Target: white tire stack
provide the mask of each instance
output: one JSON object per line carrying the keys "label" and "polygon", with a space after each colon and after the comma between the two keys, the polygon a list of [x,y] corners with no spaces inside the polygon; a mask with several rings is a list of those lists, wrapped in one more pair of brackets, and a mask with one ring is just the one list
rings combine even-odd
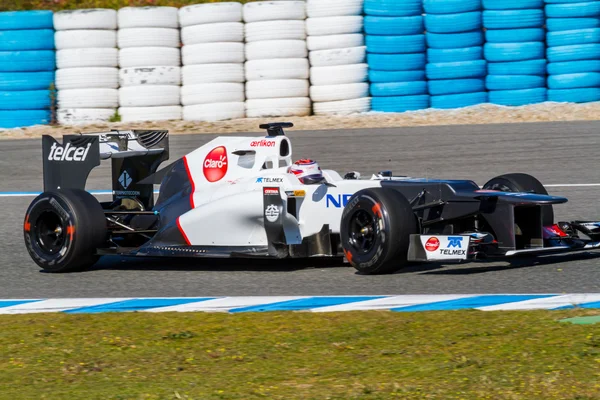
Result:
{"label": "white tire stack", "polygon": [[323,115],[336,114],[343,115],[370,111],[371,101],[369,96],[368,69],[366,62],[366,48],[364,44],[362,8],[364,0],[307,0],[307,12],[306,27],[310,66],[310,97],[313,103],[313,108],[315,115]]}
{"label": "white tire stack", "polygon": [[182,28],[181,33],[183,45],[182,51],[183,71],[183,85],[181,93],[181,102],[183,106],[183,119],[197,121],[218,121],[245,117],[244,74],[243,70],[244,56],[244,29],[242,21],[242,4],[235,2],[224,2],[222,3],[199,4],[184,7],[179,10],[179,17]]}
{"label": "white tire stack", "polygon": [[114,115],[118,105],[118,76],[117,23],[117,12],[109,9],[82,9],[57,12],[53,17],[54,24],[57,68],[55,84],[58,91],[57,100],[58,104],[57,121],[65,125],[76,125],[107,121]]}
{"label": "white tire stack", "polygon": [[245,23],[245,55],[247,60],[245,64],[246,82],[246,116],[252,118],[290,116],[306,116],[311,114],[311,104],[309,96],[309,63],[307,58],[306,33],[305,21],[306,15],[306,1],[261,1],[246,3],[243,8],[243,15]]}
{"label": "white tire stack", "polygon": [[125,7],[118,10],[119,77],[119,113],[123,122],[146,121],[178,120],[182,119],[182,108],[180,104],[181,82],[181,63],[178,9],[173,7]]}

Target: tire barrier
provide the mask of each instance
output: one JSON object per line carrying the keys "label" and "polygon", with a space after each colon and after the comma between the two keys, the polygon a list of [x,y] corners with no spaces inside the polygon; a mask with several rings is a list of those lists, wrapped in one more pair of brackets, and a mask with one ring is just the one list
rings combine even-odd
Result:
{"label": "tire barrier", "polygon": [[465,107],[487,102],[488,98],[485,86],[485,77],[487,73],[487,66],[483,56],[483,42],[481,0],[424,0],[426,38],[428,47],[427,54],[426,76],[428,80],[428,91],[431,96],[431,107],[442,109]]}
{"label": "tire barrier", "polygon": [[[372,110],[380,112],[401,112],[418,110],[428,108],[430,103],[425,75],[426,51],[425,29],[421,2],[417,3],[413,1],[401,2],[388,0],[380,2],[366,0],[364,8],[365,12],[365,36],[369,69],[370,91],[372,98]],[[405,3],[401,8],[400,3]],[[405,7],[404,11],[398,10]]]}
{"label": "tire barrier", "polygon": [[554,0],[546,1],[547,31],[546,41],[547,45],[548,73],[547,84],[549,101],[582,103],[600,100],[600,1],[580,1]]}
{"label": "tire barrier", "polygon": [[48,11],[25,11],[21,12],[0,12],[0,129],[43,124],[49,124],[51,117],[50,109],[52,104],[53,93],[50,88],[54,81],[55,57],[54,35],[52,18],[54,13]]}
{"label": "tire barrier", "polygon": [[486,44],[484,46],[484,55],[488,63],[488,74],[486,78],[486,87],[489,92],[489,99],[490,103],[508,106],[519,106],[546,101],[545,63],[545,32],[543,28],[545,21],[542,1],[529,0],[525,1],[484,0],[483,24],[485,29]]}
{"label": "tire barrier", "polygon": [[[366,50],[364,43],[363,29],[364,19],[362,15],[363,0],[307,0],[307,17],[306,24],[307,30],[311,80],[310,93],[315,115],[344,115],[370,111],[369,85],[367,81]],[[360,40],[352,41],[355,35],[359,35]]]}

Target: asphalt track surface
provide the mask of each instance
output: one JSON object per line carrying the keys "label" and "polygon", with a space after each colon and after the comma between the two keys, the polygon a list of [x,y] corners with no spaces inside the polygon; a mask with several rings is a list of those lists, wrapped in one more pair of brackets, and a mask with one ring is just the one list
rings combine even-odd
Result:
{"label": "asphalt track surface", "polygon": [[[113,297],[304,295],[462,294],[469,293],[590,293],[600,291],[600,253],[585,253],[501,262],[482,262],[462,264],[421,264],[389,276],[364,276],[356,274],[354,269],[335,261],[302,260],[270,262],[145,259],[106,258],[87,272],[64,274],[44,273],[31,261],[23,245],[22,230],[24,212],[33,197],[0,197],[0,298]],[[552,194],[568,196],[569,203],[554,208],[556,216],[564,220],[600,218],[600,180],[598,152],[600,148],[600,122],[583,122],[404,128],[298,132],[288,130],[296,157],[310,157],[319,161],[322,167],[344,171],[357,170],[365,176],[381,170],[392,170],[397,175],[471,179],[480,184],[499,174],[513,172],[527,172],[539,178]],[[36,140],[0,141],[0,192],[42,191],[41,140]],[[171,136],[171,161],[214,138],[209,135]],[[108,165],[93,171],[88,182],[88,190],[110,188]]]}

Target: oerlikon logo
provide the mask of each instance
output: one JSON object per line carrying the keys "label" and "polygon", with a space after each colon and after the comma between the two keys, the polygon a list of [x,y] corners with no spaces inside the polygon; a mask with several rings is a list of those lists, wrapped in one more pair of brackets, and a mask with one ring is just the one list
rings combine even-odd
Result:
{"label": "oerlikon logo", "polygon": [[226,148],[221,146],[210,151],[206,157],[203,164],[203,171],[204,175],[209,182],[214,182],[218,181],[224,177],[227,171],[227,162],[228,164]]}

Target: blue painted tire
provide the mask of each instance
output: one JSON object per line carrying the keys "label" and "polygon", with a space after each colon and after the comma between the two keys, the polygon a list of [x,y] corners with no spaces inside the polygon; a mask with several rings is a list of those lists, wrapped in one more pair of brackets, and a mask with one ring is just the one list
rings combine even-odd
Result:
{"label": "blue painted tire", "polygon": [[526,42],[524,43],[486,43],[484,47],[484,55],[486,60],[492,62],[506,62],[531,60],[544,58],[546,49],[544,42]]}
{"label": "blue painted tire", "polygon": [[442,109],[450,109],[466,107],[480,104],[487,103],[488,99],[487,92],[478,92],[476,93],[470,93],[456,94],[437,96],[431,96],[431,108]]}
{"label": "blue painted tire", "polygon": [[425,53],[411,54],[375,54],[371,53],[367,55],[367,61],[370,68],[380,71],[407,71],[424,69],[426,62],[426,58]]}
{"label": "blue painted tire", "polygon": [[48,90],[51,84],[54,80],[54,72],[49,71],[47,72],[20,72],[0,73],[0,91],[17,91],[40,90]]}
{"label": "blue painted tire", "polygon": [[584,73],[565,74],[557,75],[552,75],[548,77],[548,89],[570,89],[581,88],[600,87],[600,73],[596,72],[588,72]]}
{"label": "blue painted tire", "polygon": [[0,111],[0,128],[10,129],[35,125],[44,125],[50,123],[51,116],[49,110],[21,110],[19,111]]}
{"label": "blue painted tire", "polygon": [[424,31],[424,23],[423,16],[419,15],[420,16],[400,17],[389,17],[367,16],[364,19],[364,29],[367,35],[407,35],[423,33]]}
{"label": "blue painted tire", "polygon": [[0,12],[0,30],[16,30],[39,29],[53,29],[53,11],[40,10],[38,11],[28,11],[6,12]]}
{"label": "blue painted tire", "polygon": [[481,79],[463,79],[441,80],[432,80],[428,82],[429,94],[438,96],[443,95],[467,93],[481,92],[485,91],[485,80],[480,78]]}
{"label": "blue painted tire", "polygon": [[46,29],[42,29],[40,30],[6,31],[0,31],[0,51],[13,51],[36,50],[54,50],[54,30]]}
{"label": "blue painted tire", "polygon": [[404,16],[412,16],[421,15],[423,11],[422,6],[422,0],[365,0],[364,5],[364,11],[366,15],[375,16],[384,16],[388,17],[397,16],[401,17]]}
{"label": "blue painted tire", "polygon": [[592,28],[588,29],[581,29],[565,31],[549,32],[547,35],[547,46],[549,47],[584,44],[600,43],[600,28]]}
{"label": "blue painted tire", "polygon": [[570,30],[585,29],[596,28],[600,27],[600,19],[596,18],[546,18],[546,27],[549,32],[565,31]]}
{"label": "blue painted tire", "polygon": [[479,29],[482,27],[482,19],[480,11],[474,11],[474,12],[447,14],[425,14],[425,28],[427,32],[438,33],[457,33],[466,32]]}
{"label": "blue painted tire", "polygon": [[532,28],[536,28],[543,27],[545,22],[543,10],[539,9],[535,9],[531,10],[487,10],[483,12],[483,26],[487,29],[509,29]]}
{"label": "blue painted tire", "polygon": [[415,95],[428,94],[427,87],[427,82],[423,81],[416,81],[414,82],[401,82],[379,83],[372,83],[370,86],[370,92],[372,96],[382,97],[391,96],[400,96]]}
{"label": "blue painted tire", "polygon": [[440,34],[428,32],[426,34],[426,43],[429,48],[442,49],[446,49],[461,48],[479,46],[484,43],[484,33],[480,30],[475,30],[477,31],[451,34]]}
{"label": "blue painted tire", "polygon": [[35,90],[33,91],[4,91],[0,92],[0,110],[33,110],[48,109],[50,106],[50,91],[46,90]]}
{"label": "blue painted tire", "polygon": [[489,103],[507,106],[520,106],[545,102],[547,98],[547,88],[537,88],[533,89],[507,90],[489,91]]}
{"label": "blue painted tire", "polygon": [[427,49],[427,59],[429,63],[459,62],[465,61],[483,60],[483,47],[481,46],[455,49]]}
{"label": "blue painted tire", "polygon": [[45,50],[40,50],[38,51],[6,52],[0,52],[0,72],[25,72],[48,71],[54,71],[56,66],[55,55],[55,51]]}
{"label": "blue painted tire", "polygon": [[600,2],[596,1],[591,2],[568,3],[564,4],[548,4],[545,8],[546,16],[550,18],[577,18],[596,17],[600,16]]}
{"label": "blue painted tire", "polygon": [[538,75],[488,75],[486,78],[486,88],[489,90],[514,90],[523,89],[542,88],[546,87],[546,80],[544,76]]}
{"label": "blue painted tire", "polygon": [[408,71],[380,71],[369,69],[369,81],[372,83],[379,83],[402,82],[408,82],[426,80],[426,75],[424,70]]}
{"label": "blue painted tire", "polygon": [[600,59],[600,44],[584,44],[582,45],[575,45],[551,47],[547,49],[547,58],[549,62],[557,62],[570,61],[587,60]]}
{"label": "blue painted tire", "polygon": [[372,105],[371,107],[372,111],[383,112],[399,112],[414,111],[429,108],[430,102],[430,95],[417,95],[415,96],[405,96],[383,97],[372,97]]}
{"label": "blue painted tire", "polygon": [[577,89],[548,89],[548,101],[557,102],[565,102],[582,103],[600,101],[600,88],[581,88]]}
{"label": "blue painted tire", "polygon": [[423,3],[424,12],[428,14],[440,14],[461,13],[481,10],[481,0],[424,0]]}
{"label": "blue painted tire", "polygon": [[553,63],[549,63],[547,67],[547,71],[549,75],[556,75],[569,74],[591,72],[600,72],[600,60],[585,60],[581,61],[573,61]]}
{"label": "blue painted tire", "polygon": [[426,69],[427,78],[431,80],[460,79],[484,77],[487,73],[486,61],[482,60],[478,60],[476,61],[455,62],[447,63],[437,63],[427,64]]}
{"label": "blue painted tire", "polygon": [[415,35],[393,36],[382,36],[366,35],[365,39],[366,43],[367,51],[371,53],[388,54],[413,53],[420,53],[425,51],[425,37],[422,33]]}
{"label": "blue painted tire", "polygon": [[543,42],[546,38],[546,31],[542,28],[526,28],[522,29],[506,29],[486,30],[485,34],[486,42],[489,43],[510,43],[533,42]]}
{"label": "blue painted tire", "polygon": [[547,62],[544,58],[537,60],[533,60],[512,62],[500,63],[488,63],[488,75],[545,75]]}
{"label": "blue painted tire", "polygon": [[539,9],[543,8],[544,4],[544,0],[483,0],[483,8],[486,10],[504,10],[527,9]]}

